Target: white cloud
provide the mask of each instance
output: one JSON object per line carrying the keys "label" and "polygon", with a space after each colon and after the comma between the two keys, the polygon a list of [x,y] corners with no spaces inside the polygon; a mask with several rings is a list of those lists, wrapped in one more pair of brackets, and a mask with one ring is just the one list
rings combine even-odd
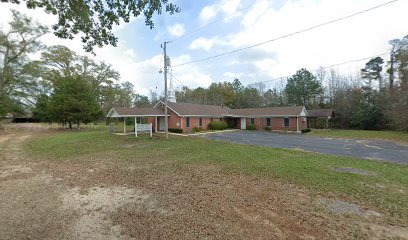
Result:
{"label": "white cloud", "polygon": [[231,72],[227,71],[228,72],[224,72],[222,81],[232,81],[232,80],[237,78],[240,79],[244,74],[245,73],[239,72],[240,73],[235,72]]}
{"label": "white cloud", "polygon": [[207,6],[202,9],[199,16],[200,20],[204,23],[206,23],[213,19],[217,14],[217,10],[216,10],[215,6],[211,5],[212,6]]}
{"label": "white cloud", "polygon": [[[188,86],[189,88],[200,87],[198,86],[204,87],[208,87],[213,81],[212,75],[201,70],[200,66],[198,65],[192,64],[194,65],[187,65],[178,67],[173,69],[173,73],[177,78],[179,80],[183,83],[182,84]],[[172,59],[172,63],[173,65],[177,65],[186,62],[191,61],[191,57],[188,55],[183,54],[185,55],[182,55]],[[174,81],[175,85],[181,85],[176,81]]]}
{"label": "white cloud", "polygon": [[184,35],[186,31],[184,25],[184,24],[177,23],[173,25],[168,27],[167,30],[172,37],[180,37]]}
{"label": "white cloud", "polygon": [[239,11],[239,7],[241,6],[241,0],[222,0],[220,1],[204,7],[201,11],[199,17],[199,18],[203,24],[206,24],[212,20],[214,20],[216,16],[220,16],[221,15],[225,16],[234,15],[229,17],[224,21],[231,21],[231,19],[238,17],[242,15]]}
{"label": "white cloud", "polygon": [[[354,59],[362,58],[386,51],[389,47],[388,40],[395,38],[400,38],[407,34],[404,24],[404,9],[408,9],[408,1],[401,1],[364,14],[310,31],[271,42],[255,48],[261,52],[272,54],[276,53],[276,57],[247,63],[256,67],[258,73],[266,74],[272,78],[294,74],[297,69],[304,67],[313,70],[319,67]],[[278,10],[273,9],[270,1],[262,1],[255,5],[241,18],[240,23],[242,27],[237,33],[227,34],[214,40],[214,38],[201,39],[190,46],[194,45],[197,50],[200,46],[206,50],[222,46],[225,52],[239,48],[245,47],[272,39],[334,19],[342,17],[374,6],[384,2],[380,0],[364,0],[360,1],[346,0],[289,0],[283,7]],[[343,66],[347,71],[355,71],[363,66],[364,62]],[[236,62],[237,57],[230,55],[228,62]]]}
{"label": "white cloud", "polygon": [[200,38],[196,39],[190,44],[189,48],[193,50],[202,49],[206,50],[204,51],[209,51],[217,42],[218,44],[218,37],[214,37],[210,39],[204,38]]}

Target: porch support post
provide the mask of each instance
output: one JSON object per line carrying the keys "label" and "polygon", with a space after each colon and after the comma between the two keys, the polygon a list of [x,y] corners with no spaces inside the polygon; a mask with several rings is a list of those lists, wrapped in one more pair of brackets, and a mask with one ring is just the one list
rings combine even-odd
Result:
{"label": "porch support post", "polygon": [[152,139],[152,123],[150,123],[150,136]]}
{"label": "porch support post", "polygon": [[157,122],[158,124],[157,115],[155,118],[155,130],[156,134],[158,130],[158,126]]}
{"label": "porch support post", "polygon": [[328,123],[329,119],[327,116],[326,121],[326,127],[327,131],[329,128],[329,121]]}
{"label": "porch support post", "polygon": [[137,119],[135,116],[135,137],[137,137]]}
{"label": "porch support post", "polygon": [[124,134],[126,134],[126,117],[124,117],[124,122],[123,120],[124,126]]}
{"label": "porch support post", "polygon": [[297,116],[297,132],[299,132],[299,116]]}

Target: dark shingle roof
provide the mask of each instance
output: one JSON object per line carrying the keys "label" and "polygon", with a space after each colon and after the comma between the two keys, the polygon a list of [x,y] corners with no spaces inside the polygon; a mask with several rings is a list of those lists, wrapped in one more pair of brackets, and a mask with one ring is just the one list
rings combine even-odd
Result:
{"label": "dark shingle roof", "polygon": [[299,116],[304,108],[303,106],[283,107],[275,107],[257,108],[235,109],[231,109],[225,106],[207,105],[202,104],[184,103],[176,103],[168,102],[168,106],[180,115],[185,116],[238,116],[248,117],[265,116]]}
{"label": "dark shingle roof", "polygon": [[182,103],[176,103],[168,102],[168,106],[179,114],[182,115],[192,115],[213,116],[220,116],[228,113],[229,108],[225,106],[207,105],[202,104]]}
{"label": "dark shingle roof", "polygon": [[230,113],[234,115],[245,116],[249,117],[264,116],[299,116],[304,108],[303,106],[292,106],[290,107],[275,107],[255,108],[235,109],[231,109]]}
{"label": "dark shingle roof", "polygon": [[334,117],[335,115],[333,109],[316,109],[312,110],[308,110],[309,117]]}
{"label": "dark shingle roof", "polygon": [[164,111],[161,109],[152,108],[148,108],[128,107],[113,107],[113,110],[115,110],[115,112],[122,116],[160,116],[164,115]]}

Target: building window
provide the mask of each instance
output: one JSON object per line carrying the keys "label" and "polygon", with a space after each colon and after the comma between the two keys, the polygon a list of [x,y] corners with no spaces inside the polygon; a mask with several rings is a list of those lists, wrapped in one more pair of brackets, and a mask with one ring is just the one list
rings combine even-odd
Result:
{"label": "building window", "polygon": [[190,126],[190,117],[187,117],[186,120],[186,127],[189,128]]}
{"label": "building window", "polygon": [[289,118],[285,117],[287,118],[284,118],[284,127],[289,127]]}
{"label": "building window", "polygon": [[213,122],[213,118],[211,118],[210,121]]}
{"label": "building window", "polygon": [[203,124],[203,119],[204,118],[200,117],[199,122],[199,127],[202,128]]}
{"label": "building window", "polygon": [[253,124],[255,124],[255,119],[253,118],[251,118],[251,124],[255,125]]}
{"label": "building window", "polygon": [[266,118],[266,126],[270,127],[271,125],[271,118]]}

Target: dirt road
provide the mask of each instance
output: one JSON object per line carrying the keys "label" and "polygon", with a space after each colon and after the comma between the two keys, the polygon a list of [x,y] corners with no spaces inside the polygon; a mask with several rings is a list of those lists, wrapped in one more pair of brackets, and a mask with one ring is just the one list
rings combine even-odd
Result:
{"label": "dirt road", "polygon": [[165,171],[152,159],[146,159],[136,168],[130,168],[112,161],[112,156],[108,156],[104,159],[87,159],[87,161],[72,161],[62,162],[39,159],[34,159],[24,153],[24,145],[30,138],[42,132],[26,130],[0,133],[0,239],[246,239],[381,239],[393,237],[403,239],[408,236],[404,229],[380,226],[381,218],[374,216],[355,216],[332,213],[322,206],[320,197],[290,184],[238,174],[229,174],[222,172],[216,165],[193,165],[180,171]]}

